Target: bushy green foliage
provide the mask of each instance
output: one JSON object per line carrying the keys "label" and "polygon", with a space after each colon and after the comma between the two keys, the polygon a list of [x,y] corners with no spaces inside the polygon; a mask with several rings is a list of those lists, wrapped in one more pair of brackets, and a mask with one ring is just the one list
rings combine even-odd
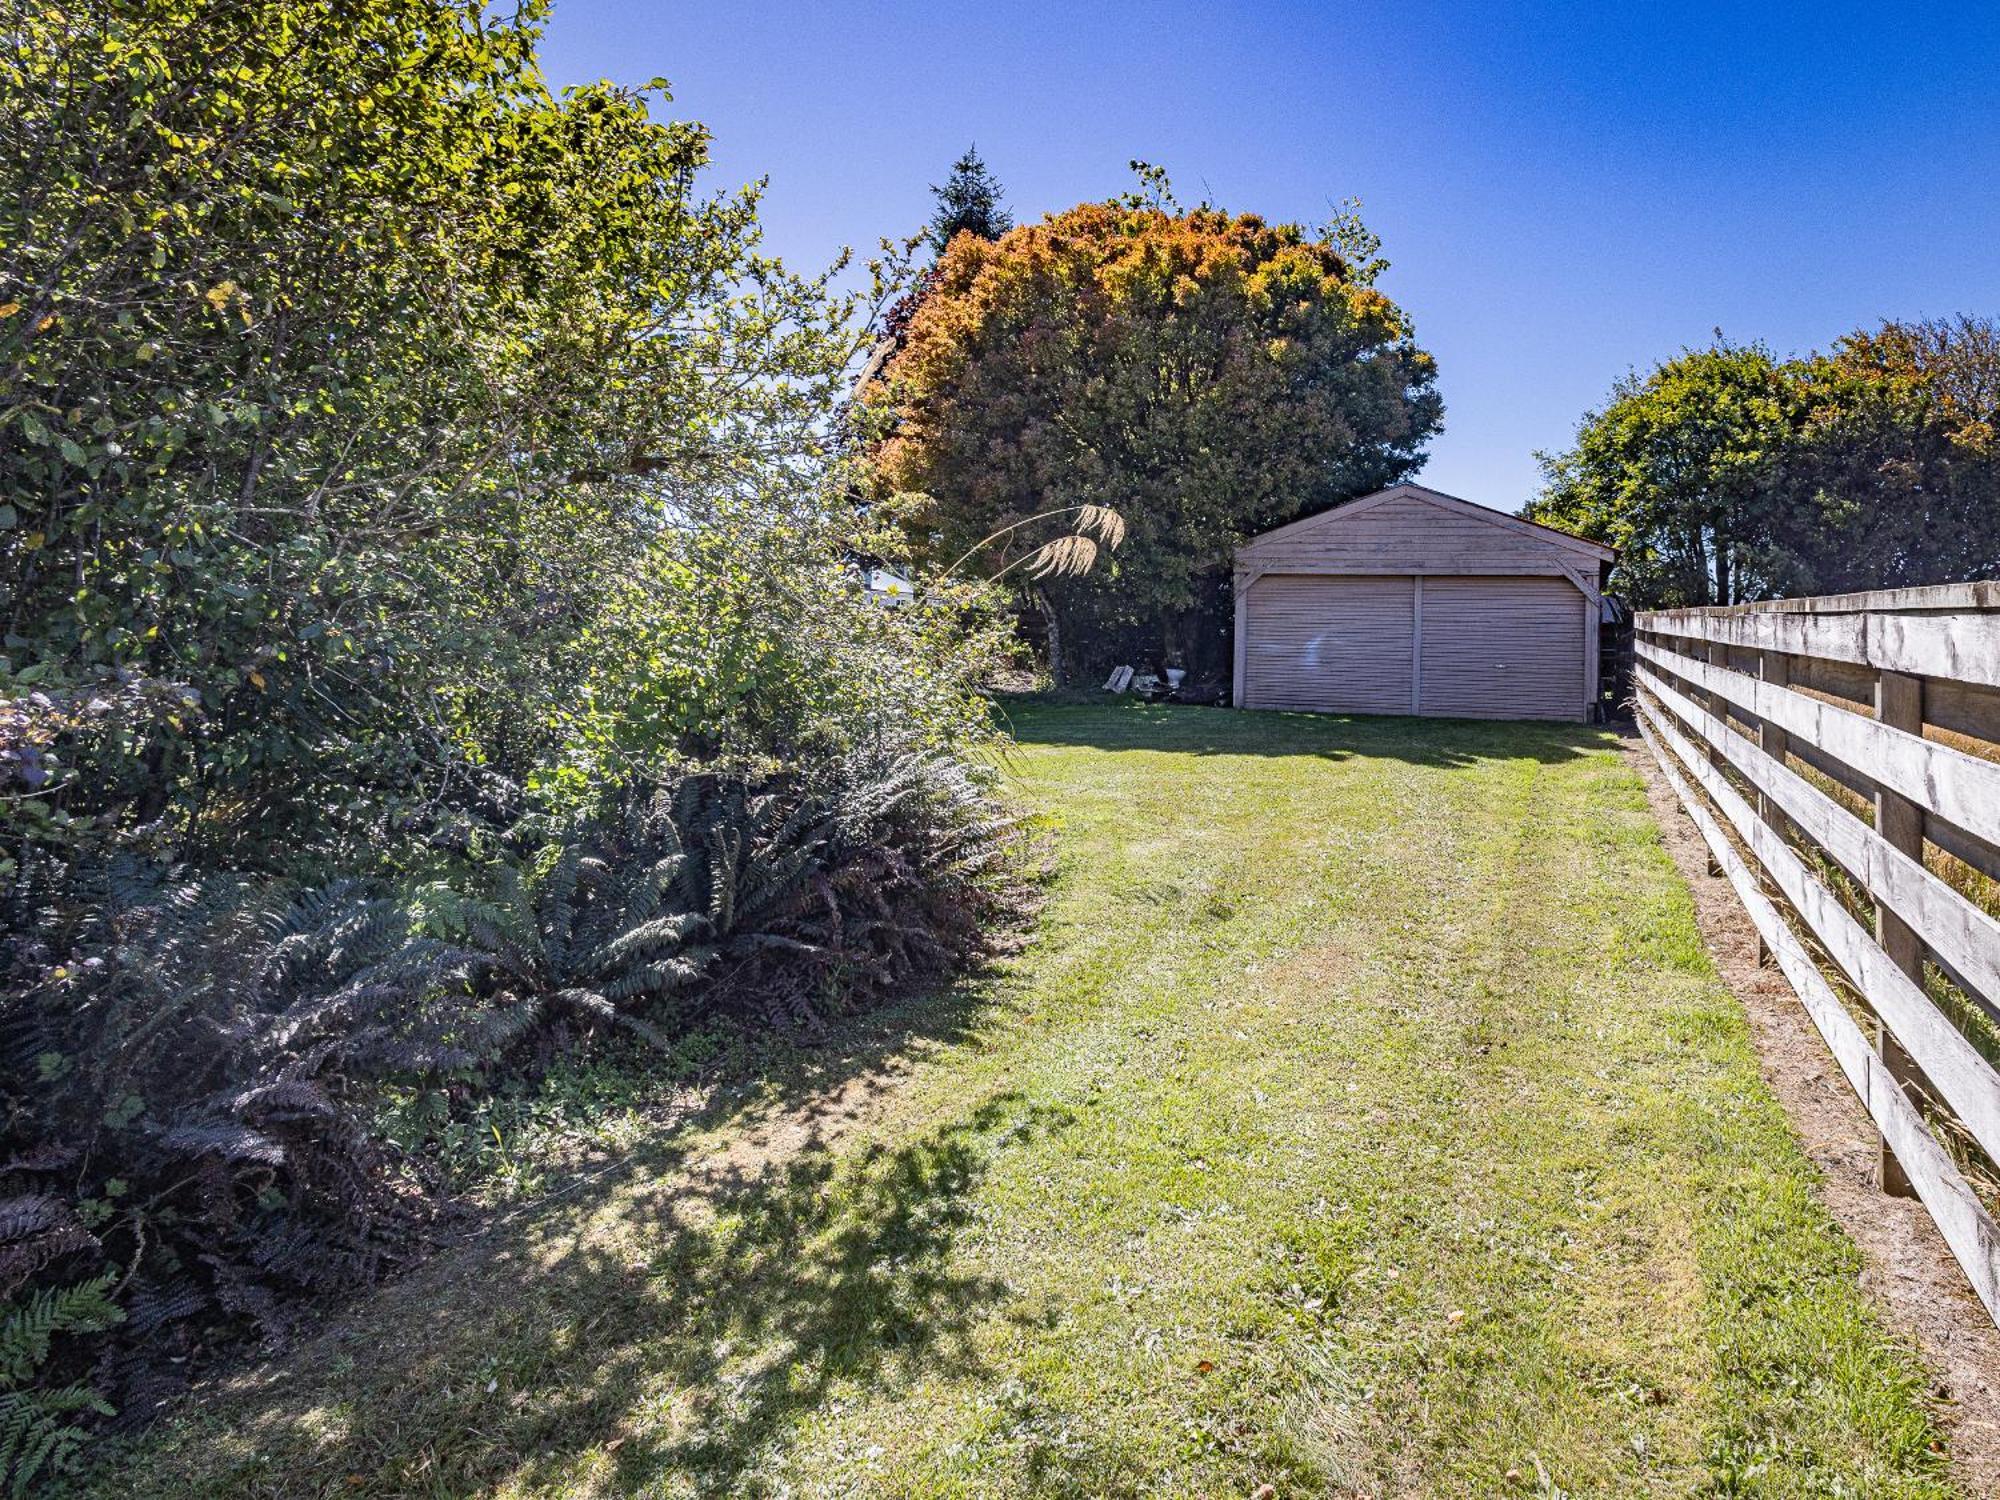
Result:
{"label": "bushy green foliage", "polygon": [[[977,777],[948,756],[855,754],[811,773],[702,773],[616,790],[594,811],[530,818],[508,833],[496,858],[409,894],[350,880],[310,889],[233,875],[169,886],[138,878],[110,893],[89,922],[88,959],[52,979],[11,1017],[0,1185],[22,1195],[0,1205],[0,1271],[20,1282],[80,1266],[123,1265],[121,1354],[108,1362],[120,1401],[157,1397],[161,1341],[195,1344],[217,1327],[286,1333],[305,1294],[367,1281],[422,1250],[421,1226],[434,1210],[425,1160],[393,1149],[374,1126],[394,1092],[414,1087],[469,1100],[581,1032],[618,1025],[669,1051],[674,1037],[721,1014],[811,1032],[833,1008],[966,960],[1021,899],[1018,838]],[[0,1374],[40,1365],[55,1321],[38,1315],[0,1345]]]}
{"label": "bushy green foliage", "polygon": [[173,714],[132,715],[88,744],[89,770],[42,801],[151,827],[178,852],[371,848],[445,804],[475,800],[480,766],[526,777],[579,670],[582,630],[611,592],[645,571],[654,536],[696,496],[762,472],[809,455],[853,341],[848,305],[758,254],[754,193],[704,197],[695,183],[709,151],[702,127],[650,119],[664,93],[599,86],[553,94],[533,63],[541,5],[496,12],[426,0],[121,1],[94,8],[10,1],[0,64],[0,231],[11,292],[0,317],[0,608],[7,635],[0,669],[23,688],[99,690],[133,680],[172,683],[187,699]]}
{"label": "bushy green foliage", "polygon": [[642,566],[612,589],[584,635],[572,691],[551,710],[555,748],[532,777],[536,791],[561,804],[589,799],[596,787],[673,762],[765,763],[854,752],[931,751],[978,743],[988,734],[989,714],[977,690],[1007,649],[1006,629],[990,591],[952,580],[935,581],[901,609],[881,609],[859,589],[842,541],[853,525],[842,500],[721,498],[659,537]]}
{"label": "bushy green foliage", "polygon": [[21,1386],[47,1361],[53,1339],[57,1334],[101,1331],[118,1323],[122,1317],[107,1295],[112,1283],[108,1277],[68,1287],[43,1289],[9,1305],[0,1324],[0,1388],[12,1389]]}
{"label": "bushy green foliage", "polygon": [[[0,1293],[57,1318],[0,1422],[16,1470],[45,1472],[104,1400],[139,1414],[231,1335],[287,1333],[315,1294],[365,1282],[423,1252],[441,1181],[426,1138],[385,1135],[397,1099],[440,1098],[448,1120],[498,1081],[529,1078],[579,1036],[613,1026],[663,1044],[720,1016],[811,1029],[829,1009],[968,956],[1018,898],[1013,831],[962,761],[991,731],[978,693],[1001,632],[982,589],[946,585],[893,612],[865,598],[854,561],[868,551],[832,435],[871,304],[761,254],[754,192],[707,194],[705,130],[654,118],[663,88],[549,90],[535,66],[541,0],[510,12],[433,0],[113,0],[92,7],[0,0],[0,620]],[[114,1288],[117,1328],[60,1299],[76,1287]]]}
{"label": "bushy green foliage", "polygon": [[1617,587],[1641,607],[1712,604],[1783,595],[1894,587],[1988,577],[2000,568],[2000,338],[1991,322],[1965,318],[1929,324],[1892,324],[1844,337],[1831,353],[1781,361],[1761,347],[1728,344],[1685,352],[1644,376],[1622,381],[1603,410],[1585,416],[1572,449],[1544,458],[1547,484],[1527,515],[1619,546]]}

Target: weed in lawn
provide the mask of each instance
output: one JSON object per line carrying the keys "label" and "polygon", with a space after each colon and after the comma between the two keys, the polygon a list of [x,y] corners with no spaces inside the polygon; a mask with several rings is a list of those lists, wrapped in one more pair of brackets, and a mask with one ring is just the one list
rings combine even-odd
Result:
{"label": "weed in lawn", "polygon": [[593,1039],[574,1052],[558,1054],[542,1074],[506,1077],[497,1087],[477,1079],[480,1090],[453,1107],[452,1090],[467,1091],[467,1084],[450,1081],[394,1093],[377,1127],[387,1141],[438,1162],[448,1188],[493,1203],[529,1200],[584,1160],[630,1149],[675,1109],[690,1087],[737,1041],[719,1026],[677,1035],[670,1051],[622,1036]]}

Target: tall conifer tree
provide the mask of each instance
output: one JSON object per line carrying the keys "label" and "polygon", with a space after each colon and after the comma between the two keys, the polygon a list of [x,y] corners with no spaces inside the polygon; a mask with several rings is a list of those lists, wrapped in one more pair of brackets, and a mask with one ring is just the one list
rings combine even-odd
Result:
{"label": "tall conifer tree", "polygon": [[938,205],[928,225],[928,241],[939,255],[959,232],[969,232],[985,240],[996,240],[1014,226],[1013,218],[1002,202],[1004,190],[980,156],[975,145],[970,147],[954,164],[945,182],[930,189]]}

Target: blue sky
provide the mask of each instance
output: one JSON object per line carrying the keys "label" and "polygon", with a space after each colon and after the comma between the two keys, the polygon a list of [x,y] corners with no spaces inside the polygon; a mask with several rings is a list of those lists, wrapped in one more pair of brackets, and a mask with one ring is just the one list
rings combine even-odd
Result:
{"label": "blue sky", "polygon": [[1021,220],[1126,189],[1133,156],[1168,167],[1182,199],[1312,222],[1340,199],[1358,196],[1393,265],[1382,285],[1414,315],[1420,341],[1438,356],[1447,421],[1422,478],[1441,489],[1512,510],[1535,491],[1535,449],[1561,446],[1618,376],[1724,332],[1800,352],[1881,318],[2000,308],[2000,4],[1367,4],[831,3],[557,0],[543,59],[552,81],[669,79],[675,117],[701,119],[715,132],[717,186],[768,176],[768,246],[802,268],[919,226],[953,157],[976,140]]}

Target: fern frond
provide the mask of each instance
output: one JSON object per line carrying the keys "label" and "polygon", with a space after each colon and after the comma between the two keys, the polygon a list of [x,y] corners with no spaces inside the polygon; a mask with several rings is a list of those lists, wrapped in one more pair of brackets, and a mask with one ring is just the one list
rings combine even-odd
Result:
{"label": "fern frond", "polygon": [[264,1133],[236,1122],[219,1121],[210,1123],[189,1123],[163,1129],[155,1135],[159,1145],[172,1155],[194,1158],[209,1157],[225,1163],[254,1162],[274,1166],[283,1164],[286,1159],[285,1146]]}
{"label": "fern frond", "polygon": [[36,1291],[0,1310],[0,1387],[24,1386],[48,1358],[53,1338],[58,1334],[101,1332],[123,1321],[124,1314],[109,1298],[114,1279],[107,1274],[94,1280]]}
{"label": "fern frond", "polygon": [[69,1419],[86,1414],[112,1416],[115,1409],[94,1390],[79,1383],[52,1389],[0,1392],[0,1482],[6,1483],[8,1496],[20,1500],[37,1492],[36,1483],[71,1469],[76,1455],[89,1438],[88,1430]]}

